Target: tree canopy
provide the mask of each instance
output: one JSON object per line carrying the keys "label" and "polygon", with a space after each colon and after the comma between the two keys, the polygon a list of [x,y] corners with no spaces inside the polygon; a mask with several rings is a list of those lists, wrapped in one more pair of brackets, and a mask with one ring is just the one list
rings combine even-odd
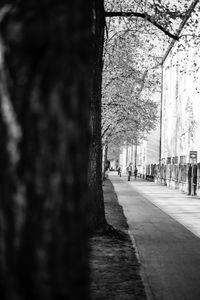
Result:
{"label": "tree canopy", "polygon": [[105,4],[105,13],[107,22],[106,25],[107,30],[105,39],[104,58],[103,87],[102,122],[102,134],[103,142],[119,141],[128,140],[136,141],[139,137],[144,137],[155,127],[158,120],[158,99],[160,90],[161,76],[161,65],[166,51],[173,39],[178,41],[180,24],[183,24],[188,18],[198,1],[150,1],[111,1],[107,0]]}

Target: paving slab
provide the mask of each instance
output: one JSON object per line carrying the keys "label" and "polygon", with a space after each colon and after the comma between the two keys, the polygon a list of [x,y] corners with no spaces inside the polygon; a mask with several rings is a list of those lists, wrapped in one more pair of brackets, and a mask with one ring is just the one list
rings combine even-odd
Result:
{"label": "paving slab", "polygon": [[136,246],[141,264],[142,275],[146,289],[148,298],[155,300],[200,300],[200,238],[200,199],[190,197],[176,190],[143,180],[132,180],[128,182],[125,176],[121,178],[113,173],[110,173],[109,177],[113,184],[118,197],[118,201],[122,205],[129,227],[129,232],[132,239]]}

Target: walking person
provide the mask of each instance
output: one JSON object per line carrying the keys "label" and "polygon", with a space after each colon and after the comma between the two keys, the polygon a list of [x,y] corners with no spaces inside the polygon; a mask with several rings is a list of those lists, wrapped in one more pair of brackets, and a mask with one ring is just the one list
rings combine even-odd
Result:
{"label": "walking person", "polygon": [[138,171],[136,166],[134,170],[134,175],[136,181]]}
{"label": "walking person", "polygon": [[121,178],[121,167],[119,167],[118,170],[118,174]]}
{"label": "walking person", "polygon": [[129,182],[132,174],[132,164],[131,162],[127,168],[128,176],[128,180]]}

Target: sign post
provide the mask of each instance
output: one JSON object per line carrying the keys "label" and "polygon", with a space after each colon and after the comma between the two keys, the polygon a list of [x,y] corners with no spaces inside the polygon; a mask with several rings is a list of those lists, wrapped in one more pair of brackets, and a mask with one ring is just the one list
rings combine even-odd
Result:
{"label": "sign post", "polygon": [[197,151],[190,151],[189,158],[190,162],[192,166],[191,179],[191,187],[192,187],[191,191],[191,195],[194,196],[196,193],[196,187],[197,181],[196,183],[197,177],[196,171],[197,173],[197,171],[195,166],[193,165],[197,164]]}
{"label": "sign post", "polygon": [[197,151],[190,151],[189,160],[190,158],[190,163],[192,164],[196,164],[197,162]]}

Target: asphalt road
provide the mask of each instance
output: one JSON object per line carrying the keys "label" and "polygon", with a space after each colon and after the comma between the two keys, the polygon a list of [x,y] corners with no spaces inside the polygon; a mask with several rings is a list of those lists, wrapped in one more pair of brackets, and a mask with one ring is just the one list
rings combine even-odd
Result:
{"label": "asphalt road", "polygon": [[136,247],[141,265],[141,273],[149,300],[200,300],[200,198],[188,196],[176,190],[150,182],[143,180],[134,180],[133,177],[129,183],[126,176],[120,177],[114,173],[110,172],[109,177],[113,184],[118,197],[119,202],[122,206],[129,226],[129,232],[133,242]]}

